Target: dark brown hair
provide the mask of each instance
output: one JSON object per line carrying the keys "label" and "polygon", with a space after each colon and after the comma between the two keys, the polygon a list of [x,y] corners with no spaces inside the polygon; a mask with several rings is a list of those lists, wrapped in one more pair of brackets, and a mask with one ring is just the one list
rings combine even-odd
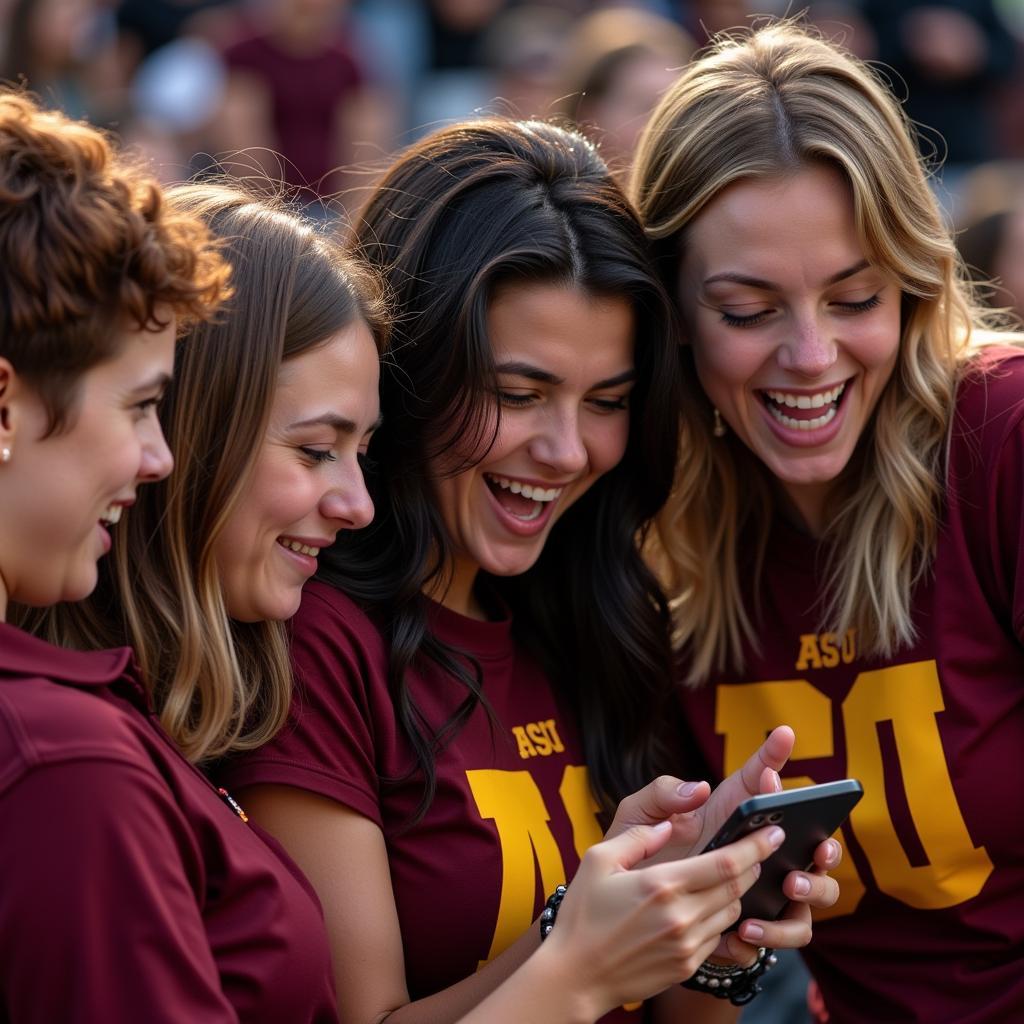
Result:
{"label": "dark brown hair", "polygon": [[117,354],[124,328],[160,329],[170,312],[185,322],[206,319],[225,295],[229,270],[201,221],[191,214],[168,208],[153,174],[119,154],[100,131],[55,112],[43,111],[27,95],[0,90],[0,352],[37,393],[48,412],[50,433],[64,427],[83,372]]}
{"label": "dark brown hair", "polygon": [[[606,809],[667,767],[664,741],[671,676],[668,605],[637,551],[637,536],[669,495],[678,434],[677,351],[670,301],[652,268],[641,224],[591,143],[580,135],[545,123],[484,119],[444,128],[412,147],[392,166],[355,222],[354,251],[383,272],[395,301],[395,343],[381,375],[382,425],[374,437],[367,480],[377,513],[373,525],[341,537],[321,558],[321,576],[381,614],[390,650],[389,678],[400,719],[424,779],[423,812],[433,795],[435,754],[457,731],[481,698],[479,673],[467,670],[464,660],[428,630],[425,592],[443,591],[450,564],[450,544],[435,497],[431,460],[463,450],[487,451],[497,384],[487,327],[488,304],[508,284],[564,285],[592,296],[624,298],[634,314],[636,383],[630,397],[630,431],[625,455],[557,522],[535,566],[518,577],[486,579],[514,611],[516,636],[545,664],[554,685],[571,701],[581,722],[590,781]],[[425,727],[408,690],[407,671],[425,659],[438,663],[466,686],[466,699],[451,720],[434,733]]]}

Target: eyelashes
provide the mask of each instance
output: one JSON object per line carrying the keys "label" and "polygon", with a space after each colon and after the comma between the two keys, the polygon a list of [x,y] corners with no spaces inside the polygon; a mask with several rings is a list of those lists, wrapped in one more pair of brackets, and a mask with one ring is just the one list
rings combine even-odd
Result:
{"label": "eyelashes", "polygon": [[[737,316],[721,309],[720,314],[722,322],[729,326],[742,328],[756,326],[765,320],[775,312],[774,307],[746,316]],[[836,302],[831,304],[843,313],[855,315],[866,312],[879,306],[882,300],[879,292],[864,300],[856,302]]]}

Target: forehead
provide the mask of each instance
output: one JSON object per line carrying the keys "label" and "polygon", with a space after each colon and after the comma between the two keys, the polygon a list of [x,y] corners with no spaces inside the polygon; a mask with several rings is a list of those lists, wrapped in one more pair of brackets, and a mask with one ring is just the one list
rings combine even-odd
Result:
{"label": "forehead", "polygon": [[838,170],[827,165],[813,165],[786,176],[761,179],[745,179],[726,187],[693,221],[684,243],[683,262],[696,262],[709,269],[721,264],[755,265],[759,271],[782,265],[805,264],[809,270],[836,262],[844,267],[866,255],[856,226],[852,190],[847,180]]}
{"label": "forehead", "polygon": [[500,289],[488,307],[487,321],[489,338],[496,363],[523,361],[562,376],[584,374],[602,376],[609,366],[618,373],[632,366],[635,322],[631,303],[626,297],[594,295],[576,286],[559,284],[513,284]]}
{"label": "forehead", "polygon": [[379,360],[375,343],[367,326],[361,320],[344,328],[325,341],[287,360],[280,367],[274,405],[284,413],[311,404],[325,404],[332,406],[340,401],[349,402],[357,397],[362,405],[376,407],[378,398]]}

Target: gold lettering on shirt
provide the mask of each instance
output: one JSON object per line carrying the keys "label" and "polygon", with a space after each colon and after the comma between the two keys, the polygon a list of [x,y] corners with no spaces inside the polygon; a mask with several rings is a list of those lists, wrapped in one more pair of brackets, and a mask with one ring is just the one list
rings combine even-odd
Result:
{"label": "gold lettering on shirt", "polygon": [[519,756],[523,759],[539,756],[548,756],[554,753],[562,753],[565,749],[558,732],[555,719],[548,719],[541,721],[529,723],[524,726],[514,726],[511,730],[517,744]]}
{"label": "gold lettering on shirt", "polygon": [[810,669],[833,668],[841,664],[849,664],[854,660],[856,653],[855,630],[849,629],[839,640],[835,633],[827,632],[819,634],[802,634],[799,639],[799,649],[795,665],[795,671],[806,671]]}
{"label": "gold lettering on shirt", "polygon": [[[955,905],[977,896],[993,867],[985,849],[973,845],[956,797],[935,716],[945,708],[935,662],[927,661],[861,673],[839,708],[807,681],[798,679],[718,687],[716,695],[715,730],[724,737],[723,775],[736,771],[772,728],[783,722],[794,727],[797,739],[790,763],[833,756],[835,729],[842,729],[846,752],[846,773],[863,781],[865,795],[842,830],[855,836],[868,859],[875,881],[883,892],[916,908],[941,908]],[[891,721],[900,774],[912,821],[929,863],[913,867],[893,825],[887,804],[885,771],[880,744],[878,724]],[[842,889],[838,905],[814,915],[818,920],[852,912],[866,890],[848,854],[833,874]],[[824,780],[803,776],[783,779],[787,788]],[[801,637],[801,652],[808,639]]]}

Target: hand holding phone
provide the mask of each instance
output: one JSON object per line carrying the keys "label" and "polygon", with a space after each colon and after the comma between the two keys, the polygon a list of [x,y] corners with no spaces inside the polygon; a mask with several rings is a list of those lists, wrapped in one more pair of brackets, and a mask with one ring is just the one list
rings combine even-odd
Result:
{"label": "hand holding phone", "polygon": [[858,779],[845,780],[755,796],[741,802],[702,852],[712,851],[766,825],[779,825],[787,833],[784,842],[763,864],[758,881],[743,895],[741,915],[736,924],[745,919],[775,920],[781,915],[789,899],[781,889],[785,877],[793,870],[805,871],[812,867],[814,852],[818,845],[834,833],[863,795],[863,789]]}

